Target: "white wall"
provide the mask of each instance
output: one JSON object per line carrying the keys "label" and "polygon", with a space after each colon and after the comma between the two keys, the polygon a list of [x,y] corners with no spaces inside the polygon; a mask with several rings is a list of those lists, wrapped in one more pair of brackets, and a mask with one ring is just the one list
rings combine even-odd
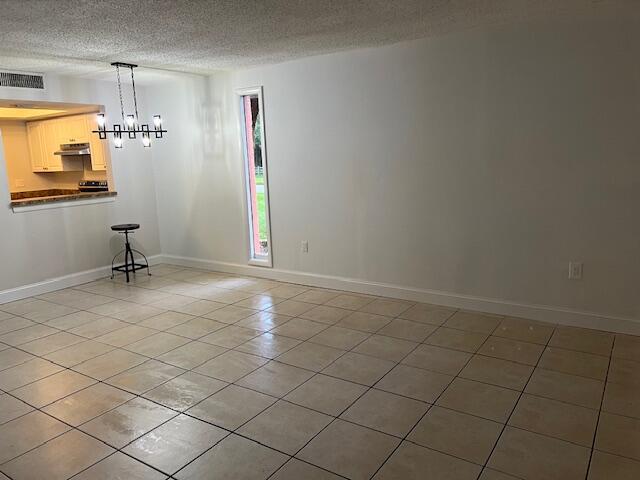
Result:
{"label": "white wall", "polygon": [[[169,86],[154,90],[154,98],[164,92],[165,108],[172,104],[173,135],[182,134],[184,149],[154,151],[163,253],[245,265],[248,252],[234,88],[263,85],[269,167],[274,268],[345,277],[438,291],[639,319],[640,229],[640,136],[637,129],[640,116],[640,26],[637,19],[604,19],[591,21],[549,22],[476,30],[381,48],[335,54],[213,76],[208,86],[198,83],[172,97]],[[584,261],[584,280],[568,281],[566,271],[570,260]],[[300,240],[309,240],[309,254],[300,254]]]}
{"label": "white wall", "polygon": [[[111,224],[129,222],[141,223],[142,229],[135,234],[136,240],[147,254],[151,255],[160,253],[160,248],[154,181],[151,152],[136,141],[133,145],[127,142],[123,150],[114,150],[111,144],[111,155],[114,181],[118,194],[116,202],[19,213],[13,213],[9,207],[10,196],[8,188],[4,158],[0,158],[0,291],[57,277],[105,266],[109,264],[114,253],[122,248],[122,240],[109,229]],[[119,105],[115,84],[67,77],[46,76],[47,91],[43,93],[27,91],[17,88],[0,87],[0,99],[24,99],[97,104],[105,105],[107,116],[119,118]],[[145,88],[139,90],[141,104],[145,105]]]}
{"label": "white wall", "polygon": [[163,112],[166,127],[169,131],[167,137],[178,141],[153,150],[153,162],[157,184],[158,209],[163,253],[177,254],[191,257],[213,259],[230,258],[227,254],[235,254],[233,261],[244,261],[243,252],[245,217],[241,214],[235,214],[243,209],[243,197],[239,193],[242,187],[241,171],[242,165],[237,156],[236,122],[230,104],[234,99],[229,95],[230,85],[225,83],[217,84],[214,80],[196,76],[184,77],[173,82],[149,87],[148,91],[159,111]]}

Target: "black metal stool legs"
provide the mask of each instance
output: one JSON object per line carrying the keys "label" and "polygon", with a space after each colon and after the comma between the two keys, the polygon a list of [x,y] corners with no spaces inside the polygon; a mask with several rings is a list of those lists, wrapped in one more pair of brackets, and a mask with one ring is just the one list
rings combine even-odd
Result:
{"label": "black metal stool legs", "polygon": [[[151,276],[149,265],[149,263],[146,256],[141,252],[138,250],[133,248],[129,250],[136,253],[144,259],[145,263],[141,265],[142,269],[143,268],[146,268],[148,277],[149,276]],[[131,253],[131,258],[133,264],[133,253]],[[139,266],[141,264],[135,264]],[[134,273],[135,275],[135,270]]]}
{"label": "black metal stool legs", "polygon": [[[112,273],[111,277],[113,280],[116,270],[125,273],[126,277],[126,282],[130,283],[130,273],[135,274],[136,271],[142,269],[146,269],[149,276],[151,275],[149,267],[149,263],[145,255],[140,251],[131,248],[128,237],[129,232],[126,230],[123,232],[125,236],[125,249],[114,256],[112,263]],[[124,265],[114,266],[116,259],[124,252]],[[134,251],[143,258],[145,263],[136,263],[133,254]]]}

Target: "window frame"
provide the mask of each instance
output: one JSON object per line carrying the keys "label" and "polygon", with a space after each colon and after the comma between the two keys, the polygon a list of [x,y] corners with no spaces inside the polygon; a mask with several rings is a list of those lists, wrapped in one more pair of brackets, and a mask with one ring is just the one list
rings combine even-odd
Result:
{"label": "window frame", "polygon": [[[243,186],[245,193],[245,211],[246,223],[245,236],[248,240],[248,265],[273,268],[273,249],[270,220],[270,206],[268,180],[268,166],[266,142],[266,134],[264,113],[263,86],[256,86],[236,89],[236,94],[238,118],[240,130],[240,140],[243,165]],[[262,162],[264,181],[266,234],[268,243],[268,256],[260,255],[255,252],[253,241],[253,233],[252,200],[250,187],[249,170],[246,135],[244,103],[243,98],[248,95],[257,95],[258,101],[260,125],[262,130],[261,145]]]}

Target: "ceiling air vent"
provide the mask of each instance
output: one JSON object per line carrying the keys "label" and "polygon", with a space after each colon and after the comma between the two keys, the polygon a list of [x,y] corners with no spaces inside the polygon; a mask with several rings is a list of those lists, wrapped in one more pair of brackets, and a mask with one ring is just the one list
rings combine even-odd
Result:
{"label": "ceiling air vent", "polygon": [[13,87],[37,89],[44,89],[44,84],[43,75],[35,74],[0,71],[0,87]]}

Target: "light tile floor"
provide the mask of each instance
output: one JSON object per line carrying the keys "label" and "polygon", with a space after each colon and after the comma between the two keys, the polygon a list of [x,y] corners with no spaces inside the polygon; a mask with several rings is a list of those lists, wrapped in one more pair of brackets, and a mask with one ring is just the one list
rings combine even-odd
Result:
{"label": "light tile floor", "polygon": [[95,282],[0,306],[0,478],[25,479],[276,479],[335,479],[628,480],[640,478],[640,338],[444,308],[436,306],[163,265],[128,285],[120,278]]}

